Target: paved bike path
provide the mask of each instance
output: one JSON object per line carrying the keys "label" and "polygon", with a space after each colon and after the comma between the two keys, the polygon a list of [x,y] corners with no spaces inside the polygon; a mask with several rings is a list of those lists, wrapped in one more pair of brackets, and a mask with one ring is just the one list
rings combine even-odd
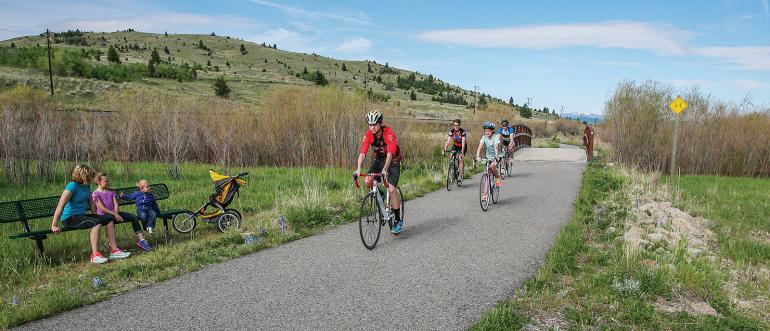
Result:
{"label": "paved bike path", "polygon": [[516,161],[512,177],[506,179],[500,193],[500,202],[481,212],[478,200],[479,176],[466,180],[463,188],[437,191],[406,203],[406,224],[404,232],[397,237],[384,232],[376,249],[367,251],[360,242],[357,223],[348,224],[323,233],[192,272],[170,280],[23,326],[29,329],[63,330],[68,329],[208,329],[357,330],[361,329],[436,330],[462,330],[475,323],[484,312],[506,298],[528,277],[535,275],[555,237],[574,212],[574,201],[578,193],[585,164],[583,150],[524,149],[516,157],[536,161]]}

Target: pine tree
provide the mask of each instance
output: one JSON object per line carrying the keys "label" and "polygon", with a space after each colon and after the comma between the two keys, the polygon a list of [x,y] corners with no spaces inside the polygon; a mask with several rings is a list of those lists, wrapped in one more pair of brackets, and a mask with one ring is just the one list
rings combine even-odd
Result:
{"label": "pine tree", "polygon": [[164,36],[167,37],[168,37],[168,33],[166,32],[164,32]]}
{"label": "pine tree", "polygon": [[417,100],[417,96],[415,92],[413,91],[415,90],[411,90],[410,93],[410,100],[415,101]]}
{"label": "pine tree", "polygon": [[205,65],[210,66],[211,66],[211,64],[210,60],[207,60],[207,64]]}
{"label": "pine tree", "polygon": [[368,66],[367,70],[369,73],[373,73],[371,66],[369,62],[367,62],[367,68]]}
{"label": "pine tree", "polygon": [[305,66],[302,72],[302,75],[307,75],[309,73],[306,66]]}
{"label": "pine tree", "polygon": [[510,97],[509,101],[509,105],[513,106],[514,105],[514,101],[512,97]]}
{"label": "pine tree", "polygon": [[328,82],[324,75],[318,69],[315,73],[315,81],[314,79],[315,84],[320,86],[324,86],[328,85]]}
{"label": "pine tree", "polygon": [[215,81],[214,84],[215,94],[220,97],[227,98],[229,95],[231,91],[226,81],[223,76],[219,76]]}
{"label": "pine tree", "polygon": [[157,64],[161,63],[161,60],[159,54],[156,49],[153,49],[152,54],[151,52],[151,57],[150,62],[159,63]]}
{"label": "pine tree", "polygon": [[344,62],[342,65],[342,71],[347,71],[347,68]]}
{"label": "pine tree", "polygon": [[242,55],[245,55],[249,52],[246,49],[244,44],[242,42],[240,46],[240,51]]}
{"label": "pine tree", "polygon": [[118,54],[115,48],[111,45],[108,50],[108,53],[107,58],[109,62],[120,63],[119,55]]}
{"label": "pine tree", "polygon": [[164,46],[164,53],[166,54],[170,54],[170,52],[167,46]]}
{"label": "pine tree", "polygon": [[272,48],[277,50],[277,44],[274,43],[272,47]]}
{"label": "pine tree", "polygon": [[229,69],[231,66],[231,65],[229,61],[229,60],[226,61],[226,65]]}
{"label": "pine tree", "polygon": [[13,41],[10,46],[11,49],[15,49],[16,47],[15,43]]}
{"label": "pine tree", "polygon": [[155,77],[156,73],[156,71],[153,60],[149,60],[151,61],[148,61],[148,75],[151,77]]}

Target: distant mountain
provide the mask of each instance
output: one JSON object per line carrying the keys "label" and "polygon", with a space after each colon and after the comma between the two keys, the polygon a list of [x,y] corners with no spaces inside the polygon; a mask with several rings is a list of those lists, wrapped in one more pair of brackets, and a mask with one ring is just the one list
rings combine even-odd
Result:
{"label": "distant mountain", "polygon": [[601,122],[603,119],[603,115],[599,114],[581,113],[576,113],[572,112],[574,113],[565,113],[561,115],[562,118],[577,119],[578,119],[582,122],[584,121],[592,124]]}

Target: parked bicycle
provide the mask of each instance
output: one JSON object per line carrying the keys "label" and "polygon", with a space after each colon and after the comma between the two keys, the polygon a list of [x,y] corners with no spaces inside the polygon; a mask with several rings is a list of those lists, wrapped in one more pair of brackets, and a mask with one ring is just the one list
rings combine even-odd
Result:
{"label": "parked bicycle", "polygon": [[453,184],[455,184],[461,188],[464,175],[459,170],[459,162],[461,162],[457,156],[457,152],[453,150],[448,150],[445,152],[450,152],[450,155],[448,169],[446,177],[446,187],[447,191],[450,191]]}
{"label": "parked bicycle", "polygon": [[[360,209],[359,226],[359,230],[362,242],[365,247],[370,250],[375,248],[380,236],[381,228],[387,224],[390,230],[394,224],[395,216],[390,207],[390,195],[387,189],[380,190],[380,185],[388,186],[387,178],[383,178],[382,173],[365,174],[353,175],[353,180],[356,187],[359,187],[358,177],[373,177],[373,184],[371,190],[363,197]],[[401,203],[400,212],[402,221],[404,218],[404,202],[401,190],[396,187]],[[382,179],[382,183],[377,179]]]}
{"label": "parked bicycle", "polygon": [[[495,177],[491,167],[492,162],[496,162],[497,160],[481,159],[480,163],[484,164],[486,168],[486,172],[482,175],[480,183],[480,191],[479,195],[481,208],[483,211],[487,211],[489,207],[489,201],[491,200],[494,205],[499,197],[499,188],[495,184]],[[475,160],[474,165],[475,167]]]}

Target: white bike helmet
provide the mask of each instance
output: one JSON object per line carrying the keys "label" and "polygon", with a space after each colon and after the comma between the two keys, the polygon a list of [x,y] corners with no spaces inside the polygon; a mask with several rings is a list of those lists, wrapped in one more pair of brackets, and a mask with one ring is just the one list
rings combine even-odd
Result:
{"label": "white bike helmet", "polygon": [[381,111],[379,110],[373,110],[369,112],[365,115],[365,116],[367,123],[370,125],[383,122],[382,121],[383,115]]}
{"label": "white bike helmet", "polygon": [[483,124],[483,128],[486,129],[490,129],[494,130],[495,128],[495,124],[492,122],[486,122]]}

